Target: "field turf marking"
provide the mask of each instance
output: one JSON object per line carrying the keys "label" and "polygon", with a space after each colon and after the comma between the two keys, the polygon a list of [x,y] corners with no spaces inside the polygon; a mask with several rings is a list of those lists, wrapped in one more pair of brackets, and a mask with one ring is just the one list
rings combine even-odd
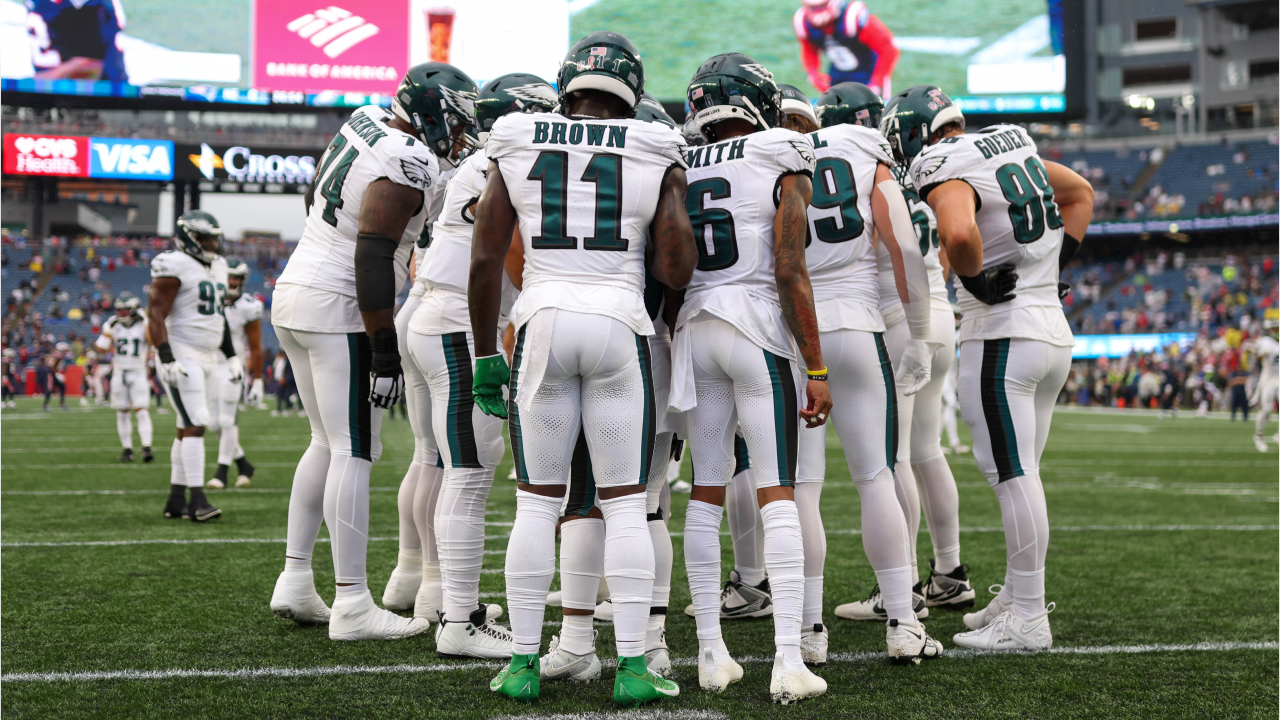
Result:
{"label": "field turf marking", "polygon": [[[57,682],[88,682],[106,680],[158,680],[184,678],[246,679],[316,677],[337,675],[437,673],[501,668],[507,663],[487,662],[466,662],[453,664],[412,665],[404,664],[381,666],[342,665],[301,668],[251,668],[231,670],[197,670],[193,669],[97,671],[65,673],[7,673],[0,676],[0,682],[52,683]],[[1165,652],[1229,652],[1246,650],[1263,651],[1280,649],[1280,642],[1206,642],[1190,644],[1159,644],[1056,647],[1044,652],[1051,655],[1139,654]],[[853,653],[830,653],[828,663],[853,663],[882,660],[888,656],[883,652],[857,652]],[[941,659],[962,660],[997,655],[1033,655],[1029,652],[998,653],[948,648]],[[774,657],[748,656],[735,658],[740,663],[761,664],[774,662]],[[697,658],[672,658],[673,665],[696,666]],[[628,717],[637,718],[641,715],[628,713]],[[613,658],[601,658],[606,662]]]}

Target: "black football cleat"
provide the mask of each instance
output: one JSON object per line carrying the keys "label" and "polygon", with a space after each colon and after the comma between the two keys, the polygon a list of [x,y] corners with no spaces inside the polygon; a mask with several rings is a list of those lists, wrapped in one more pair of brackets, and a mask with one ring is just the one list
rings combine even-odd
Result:
{"label": "black football cleat", "polygon": [[167,519],[185,519],[189,517],[188,510],[188,506],[185,495],[186,486],[171,485],[171,491],[166,504],[163,515]]}
{"label": "black football cleat", "polygon": [[144,463],[151,463],[154,459],[154,455],[151,448],[148,446],[143,446],[141,453],[141,458]]}
{"label": "black football cleat", "polygon": [[132,448],[124,448],[122,453],[117,460],[122,463],[130,463],[134,461],[134,454]]}
{"label": "black football cleat", "polygon": [[205,495],[203,489],[197,488],[190,488],[191,499],[189,507],[189,515],[191,520],[195,522],[205,522],[220,516],[221,510],[211,505]]}

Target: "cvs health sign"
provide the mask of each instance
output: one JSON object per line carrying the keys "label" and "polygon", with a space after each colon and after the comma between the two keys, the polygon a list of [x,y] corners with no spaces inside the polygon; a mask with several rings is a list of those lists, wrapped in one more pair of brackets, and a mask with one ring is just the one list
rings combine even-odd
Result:
{"label": "cvs health sign", "polygon": [[153,140],[8,134],[4,136],[4,152],[3,171],[7,174],[165,181],[172,180],[174,175],[174,145],[171,141]]}
{"label": "cvs health sign", "polygon": [[268,90],[328,91],[393,94],[408,67],[410,0],[380,0],[373,2],[354,0],[338,0],[332,5],[329,0],[273,0],[254,4],[253,88]]}

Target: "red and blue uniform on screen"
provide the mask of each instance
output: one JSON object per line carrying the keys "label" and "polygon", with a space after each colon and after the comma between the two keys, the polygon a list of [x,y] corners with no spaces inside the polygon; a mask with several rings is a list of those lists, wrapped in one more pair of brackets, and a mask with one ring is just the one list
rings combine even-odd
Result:
{"label": "red and blue uniform on screen", "polygon": [[[801,46],[801,60],[811,84],[820,92],[825,92],[831,85],[846,82],[857,82],[867,85],[882,96],[891,95],[890,78],[900,53],[893,43],[893,33],[859,0],[803,0],[803,6],[796,11],[793,20],[794,29]],[[827,55],[828,67],[826,74],[820,71],[822,52]]]}
{"label": "red and blue uniform on screen", "polygon": [[119,35],[126,22],[121,0],[25,0],[28,9],[27,26],[33,64],[39,79],[97,79],[115,82],[128,82],[123,53],[119,46]]}

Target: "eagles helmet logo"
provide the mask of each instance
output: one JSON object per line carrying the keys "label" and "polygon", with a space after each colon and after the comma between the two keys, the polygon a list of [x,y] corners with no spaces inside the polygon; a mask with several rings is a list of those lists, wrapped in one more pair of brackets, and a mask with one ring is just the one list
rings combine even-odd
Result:
{"label": "eagles helmet logo", "polygon": [[424,189],[431,187],[431,179],[429,169],[421,162],[414,158],[400,158],[400,165],[407,179],[417,187]]}
{"label": "eagles helmet logo", "polygon": [[757,63],[746,63],[741,65],[742,68],[754,74],[763,79],[773,79],[773,74],[762,65]]}
{"label": "eagles helmet logo", "polygon": [[444,102],[455,111],[467,117],[474,117],[475,113],[475,107],[476,93],[462,92],[443,85],[439,87],[444,97]]}
{"label": "eagles helmet logo", "polygon": [[525,85],[505,88],[505,92],[513,96],[519,106],[523,109],[526,104],[543,105],[555,105],[557,98],[555,92],[549,85],[532,83]]}

